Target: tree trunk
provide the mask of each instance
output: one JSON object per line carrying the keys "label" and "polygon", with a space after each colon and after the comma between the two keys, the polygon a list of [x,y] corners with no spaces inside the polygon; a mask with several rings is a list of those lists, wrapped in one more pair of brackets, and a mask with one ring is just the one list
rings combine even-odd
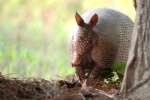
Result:
{"label": "tree trunk", "polygon": [[131,47],[130,49],[129,56],[127,64],[125,76],[124,78],[122,87],[121,92],[122,93],[124,97],[128,97],[133,99],[134,100],[149,100],[150,98],[150,0],[136,0],[137,9],[137,16],[133,34],[132,35]]}

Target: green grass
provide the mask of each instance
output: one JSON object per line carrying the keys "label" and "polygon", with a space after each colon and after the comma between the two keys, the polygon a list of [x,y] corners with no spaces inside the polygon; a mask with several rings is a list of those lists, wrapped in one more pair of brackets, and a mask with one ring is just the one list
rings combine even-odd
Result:
{"label": "green grass", "polygon": [[122,75],[123,75],[125,70],[126,64],[124,63],[118,63],[113,65],[113,69],[118,73]]}
{"label": "green grass", "polygon": [[121,85],[119,84],[121,84],[125,69],[126,64],[124,63],[116,63],[118,64],[114,64],[112,68],[113,69],[107,70],[105,71],[103,76],[105,77],[104,82],[108,84],[115,84],[113,83]]}

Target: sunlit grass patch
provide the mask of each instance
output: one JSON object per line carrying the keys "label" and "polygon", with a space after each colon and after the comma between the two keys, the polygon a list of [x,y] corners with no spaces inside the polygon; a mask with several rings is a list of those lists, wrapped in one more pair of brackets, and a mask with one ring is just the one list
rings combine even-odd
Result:
{"label": "sunlit grass patch", "polygon": [[126,64],[124,63],[116,63],[118,64],[114,64],[112,68],[113,69],[106,69],[102,74],[102,75],[104,78],[104,82],[107,84],[115,84],[113,83],[121,85],[119,84],[121,84],[124,73],[125,68]]}

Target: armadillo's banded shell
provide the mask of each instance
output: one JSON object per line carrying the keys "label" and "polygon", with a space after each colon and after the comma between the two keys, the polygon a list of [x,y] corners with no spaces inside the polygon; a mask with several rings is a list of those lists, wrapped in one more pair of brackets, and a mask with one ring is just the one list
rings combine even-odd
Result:
{"label": "armadillo's banded shell", "polygon": [[121,17],[120,18],[118,24],[120,25],[119,29],[120,33],[119,31],[120,35],[119,43],[121,44],[119,44],[118,53],[116,59],[117,62],[122,62],[127,61],[129,48],[130,47],[131,37],[133,29],[133,23],[127,16],[123,16]]}
{"label": "armadillo's banded shell", "polygon": [[82,15],[84,16],[82,16],[85,22],[88,23],[91,17],[96,13],[98,16],[99,17],[97,25],[94,28],[94,30],[97,34],[98,32],[99,37],[106,36],[105,39],[107,36],[108,41],[112,41],[112,42],[117,50],[118,50],[117,52],[115,61],[116,63],[121,62],[126,62],[127,60],[128,54],[128,50],[130,46],[131,35],[132,33],[133,27],[133,23],[131,19],[127,16],[126,15],[114,10],[103,8],[99,8],[99,9],[88,11],[87,12]]}

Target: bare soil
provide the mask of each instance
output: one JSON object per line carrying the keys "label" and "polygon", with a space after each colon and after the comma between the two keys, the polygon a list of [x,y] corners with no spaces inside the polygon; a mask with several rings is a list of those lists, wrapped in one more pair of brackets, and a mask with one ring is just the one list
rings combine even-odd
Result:
{"label": "bare soil", "polygon": [[[11,78],[5,77],[2,75],[0,75],[0,100],[82,100],[81,96],[79,95],[78,94],[82,92],[82,85],[76,80],[72,81],[60,80],[52,80],[36,79],[25,79]],[[96,83],[94,87],[93,85],[93,88],[104,91],[110,94],[116,94],[120,87],[119,85],[114,83],[112,84],[107,84],[102,81],[103,80],[99,80],[94,83]],[[91,96],[91,94],[89,93],[85,93],[84,91],[84,96]]]}

